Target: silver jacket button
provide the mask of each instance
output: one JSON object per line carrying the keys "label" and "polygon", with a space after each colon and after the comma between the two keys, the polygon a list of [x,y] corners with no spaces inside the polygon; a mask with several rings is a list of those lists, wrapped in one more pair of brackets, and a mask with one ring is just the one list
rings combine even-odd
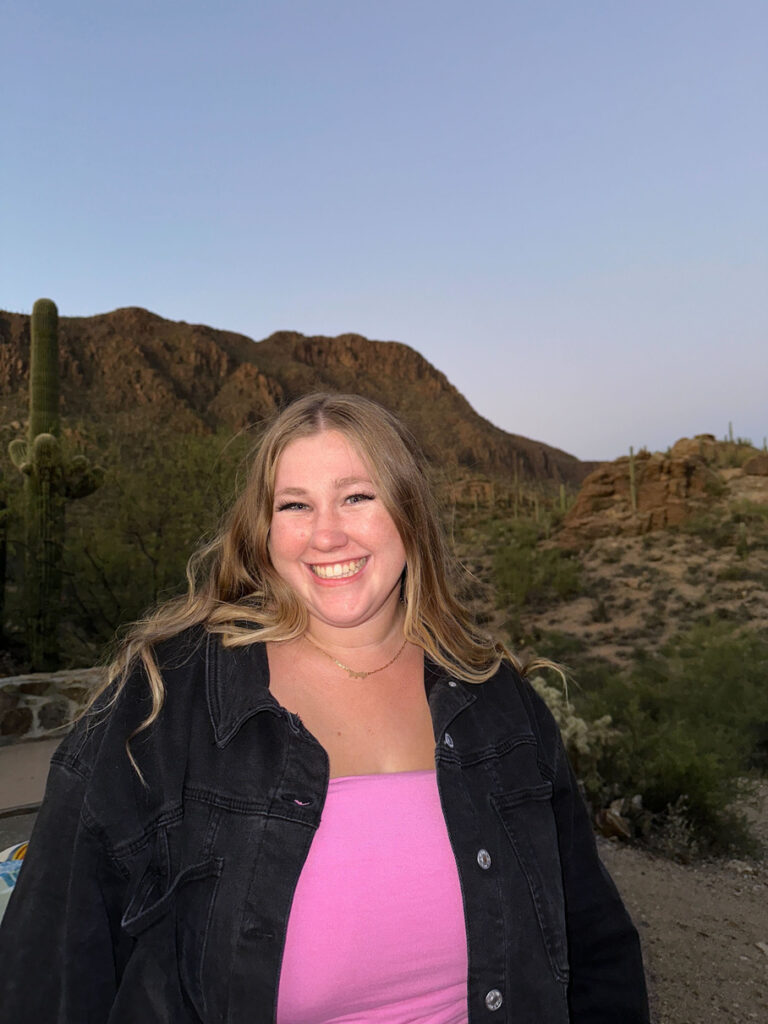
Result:
{"label": "silver jacket button", "polygon": [[448,681],[448,683],[449,687],[453,688],[457,687],[458,683],[454,680],[452,679]]}
{"label": "silver jacket button", "polygon": [[450,734],[446,732],[444,736],[444,740],[445,746],[451,749],[454,747],[454,742]]}
{"label": "silver jacket button", "polygon": [[490,854],[485,848],[481,848],[477,854],[477,861],[480,867],[485,870],[490,868],[492,861]]}
{"label": "silver jacket button", "polygon": [[503,1002],[503,997],[501,992],[497,989],[492,989],[485,995],[485,1003],[487,1008],[493,1011],[499,1009]]}

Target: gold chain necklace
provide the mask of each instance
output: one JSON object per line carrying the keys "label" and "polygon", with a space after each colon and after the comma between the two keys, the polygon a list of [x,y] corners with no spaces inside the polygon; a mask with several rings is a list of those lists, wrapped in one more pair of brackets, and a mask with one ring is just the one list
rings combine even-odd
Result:
{"label": "gold chain necklace", "polygon": [[346,671],[352,678],[362,679],[382,671],[392,665],[399,657],[406,645],[407,639],[404,640],[402,645],[394,656],[385,664],[376,669],[368,671],[356,671],[347,666],[317,644],[307,632],[304,636],[314,647],[331,660],[339,667]]}

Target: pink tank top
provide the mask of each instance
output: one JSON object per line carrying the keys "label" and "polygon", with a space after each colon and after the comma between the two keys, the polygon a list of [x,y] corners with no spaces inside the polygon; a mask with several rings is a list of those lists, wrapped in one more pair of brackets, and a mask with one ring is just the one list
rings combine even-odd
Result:
{"label": "pink tank top", "polygon": [[321,820],[298,883],[290,914],[279,988],[277,1024],[376,1024],[417,1021],[421,1024],[466,1024],[468,1019],[466,931],[458,873],[441,808],[434,769],[401,773],[332,778]]}

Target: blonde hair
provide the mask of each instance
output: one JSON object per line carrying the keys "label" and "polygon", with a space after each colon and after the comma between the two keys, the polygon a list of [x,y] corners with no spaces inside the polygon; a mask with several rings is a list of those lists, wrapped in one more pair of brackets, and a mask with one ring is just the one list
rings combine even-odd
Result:
{"label": "blonde hair", "polygon": [[412,435],[392,413],[371,400],[351,394],[314,393],[297,400],[283,410],[266,429],[252,457],[245,487],[226,516],[215,538],[192,555],[187,568],[188,593],[157,608],[144,619],[134,623],[110,666],[104,689],[114,684],[112,700],[116,698],[134,664],[143,663],[152,693],[152,708],[137,732],[149,726],[157,718],[165,697],[164,685],[154,654],[155,645],[195,625],[220,636],[224,647],[297,638],[307,629],[307,611],[272,565],[268,549],[277,463],[287,446],[294,440],[332,429],[344,435],[366,461],[406,549],[406,564],[401,589],[405,611],[404,630],[406,639],[424,650],[425,654],[454,677],[477,684],[493,675],[504,657],[521,669],[513,655],[501,644],[479,630],[457,596],[452,581],[462,570],[447,546],[424,460]]}

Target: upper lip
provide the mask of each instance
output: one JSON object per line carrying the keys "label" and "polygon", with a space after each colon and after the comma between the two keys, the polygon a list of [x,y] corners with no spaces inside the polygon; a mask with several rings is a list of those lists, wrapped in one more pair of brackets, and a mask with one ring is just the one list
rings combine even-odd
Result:
{"label": "upper lip", "polygon": [[330,570],[337,566],[348,566],[357,563],[363,563],[367,561],[368,555],[361,555],[354,557],[348,557],[332,560],[334,561],[315,562],[315,561],[307,563],[310,570],[315,569]]}
{"label": "upper lip", "polygon": [[325,561],[317,560],[311,560],[306,563],[311,566],[318,566],[325,567],[359,561],[368,557],[370,557],[366,554],[359,554],[340,557]]}

